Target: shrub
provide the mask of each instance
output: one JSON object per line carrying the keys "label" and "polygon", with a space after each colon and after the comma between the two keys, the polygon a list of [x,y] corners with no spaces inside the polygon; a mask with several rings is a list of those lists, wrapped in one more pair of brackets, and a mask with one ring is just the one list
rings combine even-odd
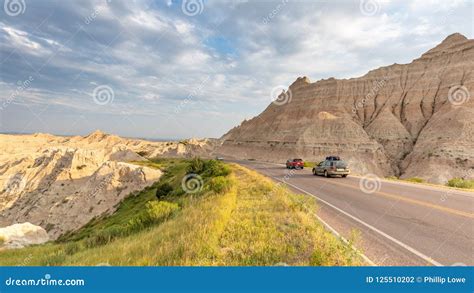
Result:
{"label": "shrub", "polygon": [[157,186],[156,195],[157,199],[160,200],[169,194],[173,191],[173,187],[168,183],[166,182]]}
{"label": "shrub", "polygon": [[226,176],[230,174],[230,168],[223,163],[219,161],[215,160],[210,160],[205,162],[203,175],[207,177],[211,177]]}
{"label": "shrub", "polygon": [[191,160],[191,161],[187,170],[188,175],[190,173],[200,174],[208,178],[213,177],[222,176],[226,176],[230,174],[230,168],[223,163],[219,161],[215,160],[209,160],[205,161],[199,158],[195,158]]}
{"label": "shrub", "polygon": [[447,186],[459,188],[474,189],[474,180],[465,179],[459,178],[453,178],[447,182]]}
{"label": "shrub", "polygon": [[424,180],[420,178],[416,177],[411,177],[413,178],[404,179],[409,182],[422,183],[424,182]]}
{"label": "shrub", "polygon": [[2,246],[5,242],[5,238],[2,236],[0,236],[0,246]]}
{"label": "shrub", "polygon": [[194,173],[199,174],[203,172],[205,163],[201,158],[197,157],[191,160],[187,170],[187,173]]}
{"label": "shrub", "polygon": [[167,219],[175,212],[180,209],[177,204],[164,201],[155,202],[157,201],[151,201],[146,203],[145,210],[135,217],[130,220],[127,225],[127,229],[129,233],[140,230],[154,224],[162,222]]}
{"label": "shrub", "polygon": [[223,193],[229,191],[232,185],[232,183],[230,179],[226,177],[220,176],[210,179],[208,183],[209,189],[215,192],[216,193]]}

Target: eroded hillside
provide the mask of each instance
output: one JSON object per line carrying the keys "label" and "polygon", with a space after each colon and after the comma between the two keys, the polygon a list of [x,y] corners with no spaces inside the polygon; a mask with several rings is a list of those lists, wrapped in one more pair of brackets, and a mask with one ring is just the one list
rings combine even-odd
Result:
{"label": "eroded hillside", "polygon": [[474,90],[474,40],[470,40],[459,34],[452,34],[440,44],[409,64],[395,64],[374,70],[361,77],[341,80],[332,78],[311,83],[307,77],[299,78],[284,92],[258,116],[233,129],[223,136],[224,142],[220,152],[225,155],[241,158],[249,158],[280,162],[292,157],[300,157],[312,161],[319,161],[327,155],[336,154],[343,156],[350,164],[355,172],[362,174],[375,173],[381,176],[421,177],[431,182],[444,183],[453,177],[474,178],[474,98],[470,97]]}
{"label": "eroded hillside", "polygon": [[17,223],[30,222],[46,229],[50,237],[54,239],[66,232],[81,227],[95,217],[114,212],[118,203],[128,194],[142,189],[158,180],[162,173],[158,170],[129,163],[144,160],[144,157],[169,156],[190,156],[206,154],[211,143],[209,140],[191,140],[180,142],[152,142],[141,140],[122,138],[97,131],[87,136],[62,137],[45,134],[25,135],[0,135],[0,228]]}

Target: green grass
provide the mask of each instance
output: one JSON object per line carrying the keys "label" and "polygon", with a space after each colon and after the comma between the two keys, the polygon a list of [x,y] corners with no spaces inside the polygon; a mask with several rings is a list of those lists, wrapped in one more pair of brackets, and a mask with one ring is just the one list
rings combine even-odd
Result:
{"label": "green grass", "polygon": [[[164,175],[157,184],[124,200],[114,215],[94,220],[80,230],[62,237],[59,242],[0,252],[0,265],[21,265],[28,259],[28,265],[94,265],[105,263],[112,265],[207,265],[275,265],[282,262],[291,265],[359,265],[363,263],[354,250],[329,233],[314,217],[317,206],[312,198],[292,193],[288,189],[280,187],[265,177],[238,165],[227,165],[214,161],[189,161],[179,160],[170,165],[165,161],[146,163],[150,166],[168,166]],[[204,186],[198,193],[188,194],[181,189],[181,180],[186,173],[194,170],[203,178]],[[174,188],[159,201],[155,198],[156,186],[167,183]]]}
{"label": "green grass", "polygon": [[470,179],[454,178],[450,180],[449,180],[446,185],[452,187],[460,188],[465,189],[474,189],[474,180]]}
{"label": "green grass", "polygon": [[413,178],[402,179],[405,181],[416,183],[422,183],[426,182],[422,179],[417,177],[411,177]]}

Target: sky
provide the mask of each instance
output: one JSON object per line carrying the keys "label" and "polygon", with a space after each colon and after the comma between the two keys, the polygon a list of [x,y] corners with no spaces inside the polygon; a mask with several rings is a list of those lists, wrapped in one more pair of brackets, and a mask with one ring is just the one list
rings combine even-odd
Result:
{"label": "sky", "polygon": [[0,12],[0,132],[34,133],[39,132],[68,135],[84,135],[97,129],[127,137],[160,138],[220,137],[234,126],[261,113],[272,101],[276,92],[287,87],[300,76],[307,76],[313,82],[321,79],[358,77],[373,69],[395,63],[409,63],[456,31],[473,39],[474,23],[474,0],[437,1],[433,0],[394,1],[362,0],[310,1],[178,0],[96,0],[64,1],[4,0]]}

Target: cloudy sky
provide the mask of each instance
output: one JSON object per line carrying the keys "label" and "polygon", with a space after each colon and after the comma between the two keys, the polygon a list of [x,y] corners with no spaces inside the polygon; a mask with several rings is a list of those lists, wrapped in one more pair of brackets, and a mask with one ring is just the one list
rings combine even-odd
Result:
{"label": "cloudy sky", "polygon": [[97,129],[125,136],[156,138],[218,137],[243,120],[259,114],[271,102],[273,89],[289,86],[298,76],[307,76],[313,81],[328,77],[346,78],[359,76],[374,68],[395,63],[407,63],[440,42],[451,33],[459,32],[472,39],[474,7],[472,0],[360,1],[260,1],[162,0],[144,1],[98,0],[64,1],[4,0],[0,16],[0,132],[46,132],[58,134],[85,134]]}

